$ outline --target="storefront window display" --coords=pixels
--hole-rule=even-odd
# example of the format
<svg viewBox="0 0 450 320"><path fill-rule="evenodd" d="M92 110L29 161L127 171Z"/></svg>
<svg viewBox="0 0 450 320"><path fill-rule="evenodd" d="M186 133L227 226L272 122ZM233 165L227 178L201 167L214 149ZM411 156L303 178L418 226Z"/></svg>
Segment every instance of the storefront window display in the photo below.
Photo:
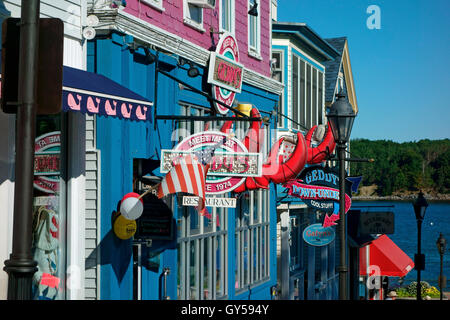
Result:
<svg viewBox="0 0 450 320"><path fill-rule="evenodd" d="M64 184L62 179L64 158L62 145L63 137L61 128L63 115L53 115L51 116L37 116L36 129L34 172L33 230L32 252L38 268L33 278L33 298L40 300L51 300L64 299L65 295L63 280L65 270L64 207Z"/></svg>

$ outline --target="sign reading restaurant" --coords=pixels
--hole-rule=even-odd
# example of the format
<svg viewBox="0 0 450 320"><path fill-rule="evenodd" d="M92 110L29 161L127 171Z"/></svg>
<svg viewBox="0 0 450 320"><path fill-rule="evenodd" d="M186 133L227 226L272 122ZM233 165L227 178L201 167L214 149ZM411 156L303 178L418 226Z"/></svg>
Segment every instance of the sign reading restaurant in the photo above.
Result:
<svg viewBox="0 0 450 320"><path fill-rule="evenodd" d="M232 106L236 94L241 92L244 67L239 62L239 52L237 42L234 36L229 33L224 33L220 39L215 52L211 52L209 64L208 77L208 81L212 86L212 94L215 99L222 102L227 105ZM217 111L222 114L225 114L230 110L219 103L213 103Z"/></svg>

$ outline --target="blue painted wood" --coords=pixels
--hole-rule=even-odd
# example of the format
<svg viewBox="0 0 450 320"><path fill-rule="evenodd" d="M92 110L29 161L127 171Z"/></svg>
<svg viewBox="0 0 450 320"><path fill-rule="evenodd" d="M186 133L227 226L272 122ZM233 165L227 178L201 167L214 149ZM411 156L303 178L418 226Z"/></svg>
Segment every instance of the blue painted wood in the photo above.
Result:
<svg viewBox="0 0 450 320"><path fill-rule="evenodd" d="M320 276L320 280L325 287L324 288L320 293L320 298L321 300L325 300L327 299L327 295L326 286L329 284L327 283L328 277L328 250L329 246L327 245L328 246L321 247L321 265Z"/></svg>
<svg viewBox="0 0 450 320"><path fill-rule="evenodd" d="M101 252L100 267L100 299L132 299L132 251L131 240L120 240L112 233L111 215L117 208L118 203L125 194L132 191L133 167L133 158L159 158L160 150L173 148L176 142L171 140L174 122L170 121L158 121L156 132L152 122L141 123L104 117L97 117L97 147L100 151L101 177L100 181L101 195L100 248ZM155 97L154 91L155 71L154 64L147 65L142 63L138 56L130 53L126 44L133 39L113 33L112 39L99 39L89 43L88 69L104 75L153 101ZM228 221L228 288L229 298L246 299L270 299L270 287L276 284L276 224L275 191L272 187L271 193L270 262L270 281L238 295L234 294L235 243L235 212L231 210ZM170 242L162 243L154 242L151 248L143 248L143 253L148 256L152 253L159 252L159 265L155 268L145 266L142 270L143 288L142 295L143 299L159 299L160 275L164 267L170 267L171 272L168 278L168 294L172 299L176 299L177 289L177 259L176 240ZM182 101L210 107L206 98L187 90L180 90L178 83L163 75L158 76L158 99L156 107L159 114L179 114L180 110L178 103ZM251 102L261 110L270 112L277 102L278 96L244 84L242 92L236 96L239 101ZM176 59L160 54L161 60L165 62L166 71L198 88L202 87L201 77L189 78L185 70L176 67Z"/></svg>
<svg viewBox="0 0 450 320"><path fill-rule="evenodd" d="M308 247L307 266L307 278L308 282L307 289L307 299L310 300L316 300L315 283L315 247L307 245L307 249ZM310 219L310 224L313 224L315 220L315 216Z"/></svg>

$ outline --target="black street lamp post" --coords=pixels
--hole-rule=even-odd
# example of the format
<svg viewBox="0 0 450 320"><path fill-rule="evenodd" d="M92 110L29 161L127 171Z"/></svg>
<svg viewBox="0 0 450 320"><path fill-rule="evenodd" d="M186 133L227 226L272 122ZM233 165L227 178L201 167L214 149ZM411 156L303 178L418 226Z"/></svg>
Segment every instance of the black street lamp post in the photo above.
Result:
<svg viewBox="0 0 450 320"><path fill-rule="evenodd" d="M347 284L348 268L346 258L347 254L346 245L346 230L345 207L345 153L346 145L349 140L354 120L356 114L347 99L345 94L341 91L337 96L337 100L332 105L327 115L338 150L339 168L339 223L340 245L340 264L338 269L339 273L339 300L348 300L348 282Z"/></svg>
<svg viewBox="0 0 450 320"><path fill-rule="evenodd" d="M9 259L4 262L4 270L8 275L8 287L7 300L30 300L32 292L32 278L37 269L37 264L34 260L31 252L32 236L32 222L31 218L32 206L33 174L36 115L37 105L37 84L40 0L35 0L31 1L22 1L21 14L20 41L19 66L18 95L19 104L17 110L15 172L15 183L12 251Z"/></svg>
<svg viewBox="0 0 450 320"><path fill-rule="evenodd" d="M443 274L443 258L446 248L446 240L443 236L441 232L440 235L436 243L440 256L440 274L439 278L440 296L440 300L444 299L443 298L443 289L445 288L446 284L446 279L444 275Z"/></svg>
<svg viewBox="0 0 450 320"><path fill-rule="evenodd" d="M424 196L421 190L417 198L413 203L413 205L417 221L418 237L417 247L418 251L415 257L415 268L417 272L417 289L416 296L417 300L422 300L421 293L421 272L425 267L425 256L421 252L421 228L422 222L425 216L425 212L427 207L428 207L428 203Z"/></svg>

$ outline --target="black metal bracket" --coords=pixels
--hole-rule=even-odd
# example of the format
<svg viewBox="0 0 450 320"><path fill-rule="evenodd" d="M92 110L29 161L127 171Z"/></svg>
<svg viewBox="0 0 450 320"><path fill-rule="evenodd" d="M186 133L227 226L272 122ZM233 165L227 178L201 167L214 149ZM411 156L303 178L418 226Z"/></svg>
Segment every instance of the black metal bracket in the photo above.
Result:
<svg viewBox="0 0 450 320"><path fill-rule="evenodd" d="M156 74L160 73L173 80L179 83L193 91L199 94L204 96L209 100L213 102L217 103L221 105L235 113L237 115L242 117L249 118L250 117L241 112L214 98L209 94L202 91L190 85L185 82L166 72L158 68L158 65L156 65ZM155 116L156 119L159 116ZM235 118L232 119L235 120Z"/></svg>

